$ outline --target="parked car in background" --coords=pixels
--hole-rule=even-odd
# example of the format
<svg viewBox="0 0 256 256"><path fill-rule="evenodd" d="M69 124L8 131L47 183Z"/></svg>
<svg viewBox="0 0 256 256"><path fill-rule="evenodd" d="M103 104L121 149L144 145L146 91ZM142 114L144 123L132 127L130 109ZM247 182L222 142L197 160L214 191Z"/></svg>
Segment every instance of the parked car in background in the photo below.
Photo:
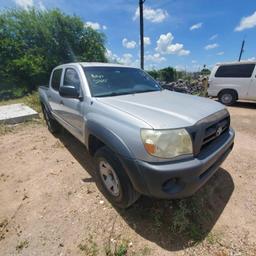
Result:
<svg viewBox="0 0 256 256"><path fill-rule="evenodd" d="M162 89L159 84L141 69L119 65L102 63L71 63L56 67L52 72L48 87L39 87L39 93L43 111L49 130L53 133L58 132L60 125L64 127L85 145L90 153L95 158L96 168L96 181L101 191L114 205L124 208L135 202L141 194L159 198L179 198L190 196L208 181L228 155L232 149L234 141L234 132L230 126L230 116L226 108L221 104L206 98L173 92Z"/></svg>
<svg viewBox="0 0 256 256"><path fill-rule="evenodd" d="M238 100L249 100L256 101L256 71L255 66L256 62L250 62L237 62L216 64L211 73L209 80L208 95L214 97L218 97L221 102L226 105L230 105L234 104Z"/></svg>

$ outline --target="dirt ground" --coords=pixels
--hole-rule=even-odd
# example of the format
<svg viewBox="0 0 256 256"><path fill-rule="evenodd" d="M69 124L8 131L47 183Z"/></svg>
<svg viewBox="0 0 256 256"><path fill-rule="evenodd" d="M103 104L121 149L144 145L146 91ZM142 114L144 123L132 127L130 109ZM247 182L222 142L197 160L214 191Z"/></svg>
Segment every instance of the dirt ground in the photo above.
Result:
<svg viewBox="0 0 256 256"><path fill-rule="evenodd" d="M126 210L115 209L109 204L98 190L94 182L93 173L94 168L92 160L82 145L68 133L64 131L56 137L50 134L44 125L32 123L27 125L19 125L12 131L0 136L0 255L59 255L138 255L214 255L218 256L231 255L256 255L256 141L256 104L250 103L239 103L235 106L230 108L232 124L236 131L235 147L226 161L206 185L191 198L180 200L159 200L142 197L130 208Z"/></svg>

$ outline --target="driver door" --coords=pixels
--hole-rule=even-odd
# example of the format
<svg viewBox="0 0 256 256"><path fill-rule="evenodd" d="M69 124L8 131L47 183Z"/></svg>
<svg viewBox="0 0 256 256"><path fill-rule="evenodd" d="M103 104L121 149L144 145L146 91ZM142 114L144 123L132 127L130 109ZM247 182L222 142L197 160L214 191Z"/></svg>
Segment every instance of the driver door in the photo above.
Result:
<svg viewBox="0 0 256 256"><path fill-rule="evenodd" d="M83 117L84 111L83 107L83 103L80 99L64 97L61 97L60 106L61 112L60 110L60 115L63 120L67 126L68 126L71 133L80 139L83 135L84 120ZM67 67L64 71L64 75L63 82L61 86L65 87L66 86L70 86L75 87L81 96L82 96L81 84L81 80L79 76L79 72L73 67Z"/></svg>

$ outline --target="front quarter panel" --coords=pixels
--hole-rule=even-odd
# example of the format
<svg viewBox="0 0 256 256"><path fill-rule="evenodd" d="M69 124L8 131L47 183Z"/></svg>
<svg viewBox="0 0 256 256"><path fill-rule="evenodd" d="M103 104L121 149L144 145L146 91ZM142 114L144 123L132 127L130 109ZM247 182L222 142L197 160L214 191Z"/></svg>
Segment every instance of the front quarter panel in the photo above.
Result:
<svg viewBox="0 0 256 256"><path fill-rule="evenodd" d="M129 114L112 107L108 105L102 103L94 99L93 102L88 110L87 116L87 121L85 134L87 134L85 143L88 148L88 139L91 134L95 136L99 139L109 147L116 153L121 155L126 158L133 159L137 159L150 162L156 162L163 161L162 159L149 155L146 151L142 142L141 136L140 134L141 128L145 128L152 129L150 125L143 121Z"/></svg>

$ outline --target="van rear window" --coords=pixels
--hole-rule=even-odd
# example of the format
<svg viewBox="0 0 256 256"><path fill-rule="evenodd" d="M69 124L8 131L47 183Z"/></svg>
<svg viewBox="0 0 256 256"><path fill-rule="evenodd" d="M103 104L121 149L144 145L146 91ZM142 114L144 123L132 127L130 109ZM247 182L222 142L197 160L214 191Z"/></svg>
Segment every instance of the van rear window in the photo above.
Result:
<svg viewBox="0 0 256 256"><path fill-rule="evenodd" d="M236 65L224 65L219 67L216 72L215 77L233 77L248 78L252 76L253 71L255 67L255 64L238 64Z"/></svg>

